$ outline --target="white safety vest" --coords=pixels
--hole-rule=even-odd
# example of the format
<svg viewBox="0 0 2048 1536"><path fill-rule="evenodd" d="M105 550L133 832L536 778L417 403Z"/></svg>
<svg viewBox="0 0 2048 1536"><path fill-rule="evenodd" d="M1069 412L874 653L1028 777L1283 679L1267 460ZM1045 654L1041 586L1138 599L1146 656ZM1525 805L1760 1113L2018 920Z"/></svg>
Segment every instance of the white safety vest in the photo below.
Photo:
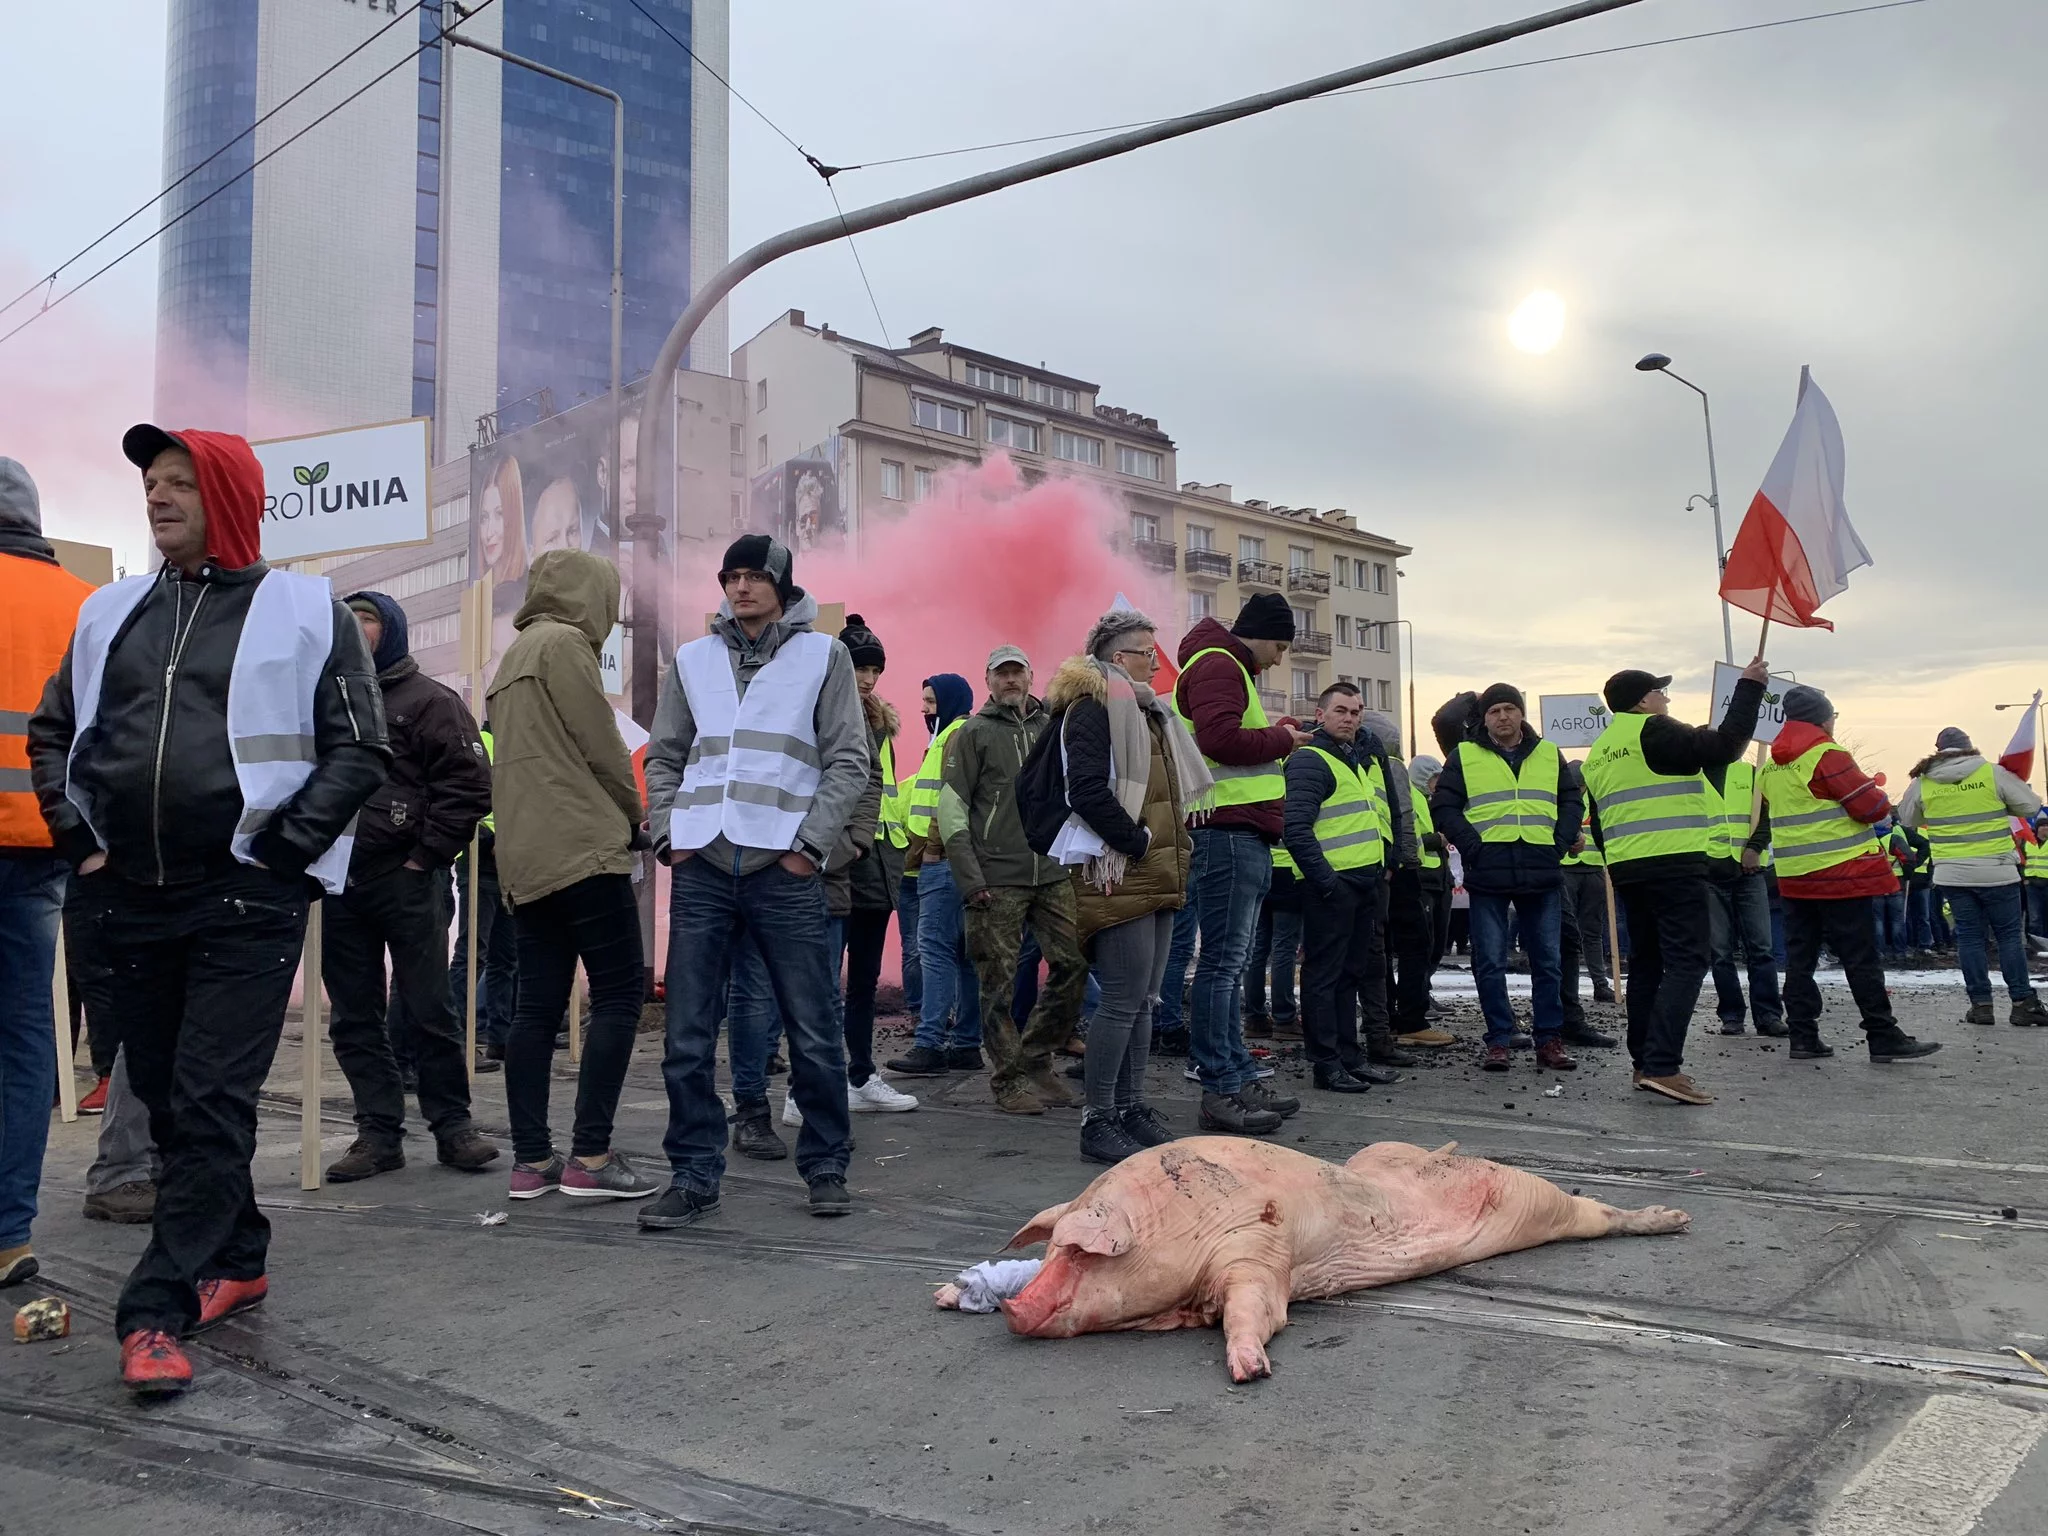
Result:
<svg viewBox="0 0 2048 1536"><path fill-rule="evenodd" d="M316 760L314 699L333 645L333 597L329 579L271 569L257 585L239 637L229 679L226 726L244 808L231 841L231 852L241 862L254 865L251 846L272 815L310 779ZM94 591L81 608L74 637L72 686L75 723L70 764L97 716L106 661L113 639L160 578L147 575L128 578ZM330 894L345 889L353 842L354 818L332 846L307 868ZM90 823L91 808L68 772L66 794Z"/></svg>
<svg viewBox="0 0 2048 1536"><path fill-rule="evenodd" d="M697 733L672 805L669 838L672 849L699 851L721 834L738 848L792 850L822 777L814 717L834 642L829 636L809 631L792 634L753 676L743 699L739 694L726 639L713 634L681 646L676 660L680 678Z"/></svg>

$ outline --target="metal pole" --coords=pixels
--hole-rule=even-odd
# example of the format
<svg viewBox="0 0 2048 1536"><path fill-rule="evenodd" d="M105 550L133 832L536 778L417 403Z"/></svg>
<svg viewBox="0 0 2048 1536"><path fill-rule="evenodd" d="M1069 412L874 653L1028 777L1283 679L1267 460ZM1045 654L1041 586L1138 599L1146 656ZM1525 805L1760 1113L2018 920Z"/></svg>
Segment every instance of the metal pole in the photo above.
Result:
<svg viewBox="0 0 2048 1536"><path fill-rule="evenodd" d="M1409 744L1409 757L1411 762L1418 750L1418 728L1415 685L1415 631L1413 621L1409 619L1395 619L1394 623L1408 628L1408 662L1407 677Z"/></svg>
<svg viewBox="0 0 2048 1536"><path fill-rule="evenodd" d="M1702 403L1710 478L1710 492L1707 498L1713 517L1717 556L1717 592L1725 571L1727 560L1719 495L1717 465L1712 433L1710 403L1706 390L1674 372L1667 364L1659 370L1699 395ZM1724 635L1724 661L1733 666L1732 624L1729 605L1724 597L1721 601Z"/></svg>
<svg viewBox="0 0 2048 1536"><path fill-rule="evenodd" d="M1355 85L1638 4L1642 0L1581 0L1542 14L1486 28L1338 72L1093 141L789 230L765 240L731 261L698 289L668 335L651 369L647 385L649 399L669 397L682 356L706 318L743 279L785 255L1035 180ZM635 646L632 686L633 714L645 723L652 719L657 681L653 648ZM652 567L635 561L635 627L654 625L661 598ZM672 471L654 475L656 496L637 499L652 510L635 518L657 536L668 526L664 509L674 490ZM661 460L660 424L656 413L643 410L638 435L639 463L652 466Z"/></svg>
<svg viewBox="0 0 2048 1536"><path fill-rule="evenodd" d="M75 1059L71 1035L70 1004L64 923L60 915L51 994L54 1021L60 1118L63 1123L73 1123L79 1116L77 1088L75 1078Z"/></svg>
<svg viewBox="0 0 2048 1536"><path fill-rule="evenodd" d="M322 967L322 903L316 900L311 904L303 941L301 1131L301 1189L309 1191L322 1188L320 1116L322 1107L323 1054Z"/></svg>

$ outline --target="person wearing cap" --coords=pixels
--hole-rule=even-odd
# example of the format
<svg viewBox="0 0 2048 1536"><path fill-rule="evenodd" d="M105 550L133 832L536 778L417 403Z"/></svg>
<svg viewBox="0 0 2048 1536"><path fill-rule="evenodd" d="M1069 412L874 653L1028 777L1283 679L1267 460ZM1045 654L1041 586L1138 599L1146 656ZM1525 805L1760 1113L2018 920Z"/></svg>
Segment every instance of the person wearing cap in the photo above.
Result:
<svg viewBox="0 0 2048 1536"><path fill-rule="evenodd" d="M1269 721L1254 679L1283 660L1295 639L1293 612L1280 593L1259 593L1247 599L1229 629L1212 617L1192 625L1179 644L1175 706L1190 727L1215 783L1212 805L1201 807L1192 820L1194 853L1191 881L1199 934L1189 1017L1189 1051L1203 1090L1199 1121L1203 1130L1240 1134L1269 1134L1301 1106L1297 1097L1279 1094L1258 1077L1242 1031L1243 978L1259 913L1273 880L1273 850L1281 841L1285 787L1283 759L1310 736L1290 723Z"/></svg>
<svg viewBox="0 0 2048 1536"><path fill-rule="evenodd" d="M760 951L788 1039L793 1097L802 1121L795 1157L813 1215L836 1218L852 1211L845 1176L851 1149L845 1046L836 1009L838 990L823 872L874 781L868 729L848 648L814 629L818 603L794 581L792 552L765 534L746 534L729 545L719 574L724 597L710 634L682 645L664 682L646 759L650 822L657 857L672 870L664 1073L670 1108L666 1145L672 1185L639 1215L642 1227L656 1231L690 1225L718 1210L727 1117L713 1075L733 943L746 934Z"/></svg>
<svg viewBox="0 0 2048 1536"><path fill-rule="evenodd" d="M1475 697L1463 694L1438 716L1466 719L1464 738L1451 748L1430 802L1435 825L1460 850L1470 905L1473 970L1487 1032L1479 1063L1487 1071L1508 1071L1516 1021L1506 982L1510 913L1516 915L1530 970L1532 1030L1539 1070L1575 1071L1577 1064L1564 1048L1560 958L1561 856L1579 837L1583 796L1555 744L1541 737L1526 720L1524 695L1512 685L1497 682Z"/></svg>
<svg viewBox="0 0 2048 1536"><path fill-rule="evenodd" d="M1774 865L1784 912L1787 958L1784 998L1793 1060L1825 1059L1834 1052L1818 1035L1822 1000L1814 978L1823 943L1840 961L1859 1011L1871 1062L1881 1064L1927 1056L1941 1047L1905 1034L1892 1014L1872 909L1876 898L1896 892L1898 881L1890 858L1873 830L1892 810L1884 792L1831 736L1837 712L1822 690L1802 683L1787 690L1781 705L1786 721L1773 745L1762 782L1770 815Z"/></svg>
<svg viewBox="0 0 2048 1536"><path fill-rule="evenodd" d="M2013 816L2031 824L2043 803L2026 782L2002 766L1985 760L1962 729L1949 726L1937 735L1934 752L1914 765L1909 786L1896 808L1899 827L1922 829L1933 854L1933 888L1948 901L1956 928L1958 957L1969 999L1966 1023L1991 1026L1995 1018L1986 952L1987 939L1996 944L2001 974L2010 998L2009 1024L2028 1026L2048 1025L2048 1012L2030 980L2023 925L2021 864L2010 827Z"/></svg>
<svg viewBox="0 0 2048 1536"><path fill-rule="evenodd" d="M1060 862L1035 851L1026 839L1014 787L1019 772L1051 716L1033 693L1029 657L1015 645L999 645L990 653L985 671L988 698L945 751L936 820L948 863L964 904L967 947L977 969L983 1030L993 1058L990 1083L997 1107L1013 1114L1040 1114L1048 1107L1073 1107L1079 1100L1051 1070L1051 1052L1073 1034L1081 1012L1088 968L1080 949L1076 892ZM1024 929L1028 925L1050 970L1021 1034L1009 1017Z"/></svg>
<svg viewBox="0 0 2048 1536"><path fill-rule="evenodd" d="M325 1175L336 1184L361 1180L404 1167L404 1092L387 1025L386 953L390 958L390 997L416 1077L420 1106L443 1165L475 1173L497 1158L499 1149L472 1126L465 1033L456 1020L449 989L450 867L491 807L491 773L473 717L455 692L421 672L411 652L404 608L386 594L365 590L347 598L373 654L393 758L388 778L358 815L346 889L328 902L323 927L322 978L331 1002L330 1040L353 1095L358 1138Z"/></svg>
<svg viewBox="0 0 2048 1536"><path fill-rule="evenodd" d="M250 1174L259 1094L280 1037L313 892L344 889L356 814L384 779L389 756L382 702L361 628L324 579L272 569L260 557L264 473L242 437L142 425L125 434L122 451L139 470L161 568L96 590L81 607L73 640L28 726L34 788L55 846L90 893L90 916L120 977L116 1021L129 1081L148 1111L163 1161L150 1239L115 1307L124 1381L140 1395L174 1394L192 1380L179 1336L263 1300L269 1229L255 1202Z"/></svg>
<svg viewBox="0 0 2048 1536"><path fill-rule="evenodd" d="M908 844L905 855L907 898L899 899L899 922L904 950L919 960L915 1034L910 1050L886 1063L888 1070L906 1076L943 1076L953 1071L976 1072L984 1069L979 977L966 944L964 904L946 855L937 817L946 753L975 708L973 688L964 675L939 672L923 679L923 716L929 744L903 803ZM909 960L905 960L906 1008L911 1004Z"/></svg>
<svg viewBox="0 0 2048 1536"><path fill-rule="evenodd" d="M1760 656L1745 667L1720 725L1694 728L1669 716L1669 678L1632 668L1609 677L1602 692L1612 717L1583 763L1594 834L1627 924L1630 948L1627 1039L1635 1086L1694 1106L1712 1102L1712 1095L1682 1071L1685 1036L1710 962L1711 926L1708 856L1721 781L1750 742L1768 673Z"/></svg>

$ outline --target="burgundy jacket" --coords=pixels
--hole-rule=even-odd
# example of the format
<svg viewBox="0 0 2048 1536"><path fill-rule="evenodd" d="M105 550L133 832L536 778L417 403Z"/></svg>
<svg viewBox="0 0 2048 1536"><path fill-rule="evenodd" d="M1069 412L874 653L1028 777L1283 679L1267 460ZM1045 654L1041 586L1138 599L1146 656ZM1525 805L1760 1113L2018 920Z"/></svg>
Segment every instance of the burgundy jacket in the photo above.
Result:
<svg viewBox="0 0 2048 1536"><path fill-rule="evenodd" d="M1888 895L1900 889L1890 859L1881 851L1806 876L1778 876L1779 895L1787 899L1821 900ZM1822 754L1808 782L1808 789L1819 798L1838 802L1845 814L1864 825L1876 824L1892 812L1884 791L1865 774L1847 751L1838 749ZM1787 721L1771 748L1772 762L1787 765L1819 744L1833 739L1819 727L1804 721Z"/></svg>
<svg viewBox="0 0 2048 1536"><path fill-rule="evenodd" d="M1293 738L1287 726L1276 724L1261 730L1246 730L1242 723L1248 702L1245 677L1255 665L1250 650L1217 619L1206 617L1189 630L1178 646L1177 659L1182 668L1176 687L1176 701L1203 755L1215 763L1233 767L1279 762L1293 749ZM1204 825L1250 828L1277 845L1282 835L1284 795L1277 795L1270 801L1219 808ZM1222 656L1210 656L1189 668L1187 658L1212 647L1227 650L1245 670Z"/></svg>

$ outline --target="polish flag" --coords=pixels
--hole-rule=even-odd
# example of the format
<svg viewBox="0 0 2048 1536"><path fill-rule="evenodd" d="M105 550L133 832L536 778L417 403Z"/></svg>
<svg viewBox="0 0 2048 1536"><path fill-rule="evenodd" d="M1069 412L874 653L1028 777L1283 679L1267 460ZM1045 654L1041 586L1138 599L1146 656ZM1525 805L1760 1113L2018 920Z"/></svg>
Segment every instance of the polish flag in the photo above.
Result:
<svg viewBox="0 0 2048 1536"><path fill-rule="evenodd" d="M2041 691L2036 690L2030 705L2026 708L2008 746L1998 760L1999 764L2024 782L2031 780L2037 741L2038 710L2042 697Z"/></svg>
<svg viewBox="0 0 2048 1536"><path fill-rule="evenodd" d="M1844 447L1838 420L1827 398L1803 367L1795 418L1740 526L1724 570L1719 595L1730 604L1784 626L1834 628L1815 612L1825 601L1846 589L1849 572L1873 561L1850 522L1843 499Z"/></svg>

